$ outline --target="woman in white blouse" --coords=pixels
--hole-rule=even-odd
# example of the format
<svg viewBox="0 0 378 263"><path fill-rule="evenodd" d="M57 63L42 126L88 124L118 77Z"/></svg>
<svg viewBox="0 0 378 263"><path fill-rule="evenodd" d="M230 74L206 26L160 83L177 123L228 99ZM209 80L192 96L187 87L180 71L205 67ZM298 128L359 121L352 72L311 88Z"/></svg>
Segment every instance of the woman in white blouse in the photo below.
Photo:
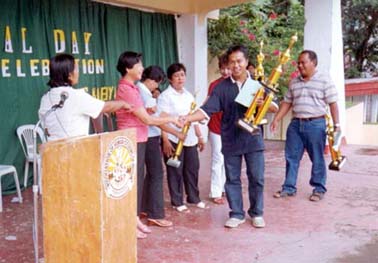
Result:
<svg viewBox="0 0 378 263"><path fill-rule="evenodd" d="M204 148L204 141L197 123L193 123L190 128L187 134L182 152L179 159L182 162L178 168L172 167L167 165L167 174L169 191L172 205L176 211L181 212L188 211L188 207L184 203L184 186L186 194L186 203L194 205L199 208L206 208L206 205L200 199L198 186L199 164L198 147L201 152ZM175 116L186 115L190 112L191 104L194 100L193 95L185 89L186 73L186 69L184 65L180 63L176 63L169 66L167 70L167 76L170 83L169 87L158 97L158 108L162 116L167 115ZM176 136L162 132L163 149L165 161L172 156L179 141ZM176 127L174 129L180 129Z"/></svg>

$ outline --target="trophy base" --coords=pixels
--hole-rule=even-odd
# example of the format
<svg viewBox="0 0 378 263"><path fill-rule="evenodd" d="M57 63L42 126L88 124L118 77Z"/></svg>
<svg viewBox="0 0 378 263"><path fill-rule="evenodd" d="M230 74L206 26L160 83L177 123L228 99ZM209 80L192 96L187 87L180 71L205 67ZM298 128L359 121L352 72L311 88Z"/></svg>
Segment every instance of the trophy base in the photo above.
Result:
<svg viewBox="0 0 378 263"><path fill-rule="evenodd" d="M260 134L260 128L256 125L254 125L251 123L246 122L244 119L239 119L237 123L239 127L245 130L253 135L257 135ZM267 119L263 119L260 123L259 125L263 125L268 123Z"/></svg>
<svg viewBox="0 0 378 263"><path fill-rule="evenodd" d="M267 119L262 119L259 125L265 125L269 122L268 121Z"/></svg>
<svg viewBox="0 0 378 263"><path fill-rule="evenodd" d="M170 158L169 160L168 158L167 165L168 165L172 167L177 168L181 165L181 161L178 161L180 160L174 158Z"/></svg>
<svg viewBox="0 0 378 263"><path fill-rule="evenodd" d="M239 127L247 131L247 132L252 133L255 129L256 128L251 125L253 124L248 123L241 119L239 119L237 124L238 124Z"/></svg>
<svg viewBox="0 0 378 263"><path fill-rule="evenodd" d="M336 161L332 161L329 165L329 170L340 171L342 167L345 163L346 161L346 157L342 155L340 159Z"/></svg>

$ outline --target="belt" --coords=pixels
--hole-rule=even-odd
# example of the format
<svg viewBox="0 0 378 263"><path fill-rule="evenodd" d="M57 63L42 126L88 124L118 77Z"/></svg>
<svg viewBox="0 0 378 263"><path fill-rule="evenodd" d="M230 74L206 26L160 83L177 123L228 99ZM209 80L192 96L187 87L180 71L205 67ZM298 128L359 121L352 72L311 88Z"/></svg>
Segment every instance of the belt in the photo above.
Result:
<svg viewBox="0 0 378 263"><path fill-rule="evenodd" d="M319 119L323 119L326 117L323 115L321 116L306 118L293 118L293 120L306 121L311 121Z"/></svg>

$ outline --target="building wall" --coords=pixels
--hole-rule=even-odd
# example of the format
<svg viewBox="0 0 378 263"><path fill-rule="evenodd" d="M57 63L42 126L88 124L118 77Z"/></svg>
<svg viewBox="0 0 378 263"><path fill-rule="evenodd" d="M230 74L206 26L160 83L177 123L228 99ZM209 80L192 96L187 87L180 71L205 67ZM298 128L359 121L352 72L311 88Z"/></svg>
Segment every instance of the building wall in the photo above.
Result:
<svg viewBox="0 0 378 263"><path fill-rule="evenodd" d="M368 79L350 79L345 81L346 102L350 104L354 104L363 103L363 123L378 123L378 78L370 78Z"/></svg>
<svg viewBox="0 0 378 263"><path fill-rule="evenodd" d="M346 122L345 135L347 144L373 145L378 145L378 124L364 124L363 119L364 106L362 102L351 107L346 110Z"/></svg>
<svg viewBox="0 0 378 263"><path fill-rule="evenodd" d="M185 88L194 95L197 107L201 106L207 96L208 83L207 50L207 14L199 14L193 15L189 14L185 14L176 17L178 51L179 55L179 62L185 64L187 72L186 73L186 81ZM206 125L200 125L201 130L204 137L207 138L208 130Z"/></svg>

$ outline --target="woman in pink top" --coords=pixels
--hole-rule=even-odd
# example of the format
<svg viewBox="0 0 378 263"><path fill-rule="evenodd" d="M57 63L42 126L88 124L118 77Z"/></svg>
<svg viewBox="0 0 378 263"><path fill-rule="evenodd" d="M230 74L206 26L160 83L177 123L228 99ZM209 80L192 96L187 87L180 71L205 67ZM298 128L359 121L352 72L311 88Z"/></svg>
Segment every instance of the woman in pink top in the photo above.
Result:
<svg viewBox="0 0 378 263"><path fill-rule="evenodd" d="M142 55L131 51L126 51L120 55L117 66L117 69L120 73L122 77L119 82L116 97L118 100L122 100L133 106L133 111L120 110L116 111L117 123L118 129L136 128L137 138L137 214L139 215L141 211L141 205L143 189L144 175L145 152L148 135L148 125L154 125L159 126L170 122L180 126L180 124L177 117L165 116L167 117L155 117L148 114L145 108L138 88L134 83L140 80L143 72ZM147 233L152 231L140 221L138 216L137 223L137 238L145 238Z"/></svg>

